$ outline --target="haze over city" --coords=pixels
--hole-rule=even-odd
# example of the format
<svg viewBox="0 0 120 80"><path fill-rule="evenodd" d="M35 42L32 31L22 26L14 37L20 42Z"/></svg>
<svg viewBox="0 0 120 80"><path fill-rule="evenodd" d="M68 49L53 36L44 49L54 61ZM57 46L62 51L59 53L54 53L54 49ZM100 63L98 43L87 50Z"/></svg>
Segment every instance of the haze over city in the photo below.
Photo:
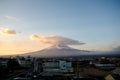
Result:
<svg viewBox="0 0 120 80"><path fill-rule="evenodd" d="M0 0L0 56L5 55L21 54L31 52L37 51L56 45L66 46L66 45L80 50L97 51L120 51L120 1L118 0Z"/></svg>

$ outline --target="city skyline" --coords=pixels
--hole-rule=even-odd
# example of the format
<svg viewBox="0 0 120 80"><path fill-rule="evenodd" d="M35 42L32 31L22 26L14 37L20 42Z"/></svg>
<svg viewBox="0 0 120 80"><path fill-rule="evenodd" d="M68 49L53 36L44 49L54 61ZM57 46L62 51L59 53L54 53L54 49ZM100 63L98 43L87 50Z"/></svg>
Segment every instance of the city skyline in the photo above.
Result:
<svg viewBox="0 0 120 80"><path fill-rule="evenodd" d="M50 46L54 44L55 43L61 43L61 42L68 45L73 45L72 47L83 50L98 51L109 51L115 48L119 48L120 44L120 36L119 38L120 31L119 33L120 27L120 1L118 0L73 0L42 0L13 0L1 0L0 3L0 56L3 55L19 54L24 53L40 50ZM85 43L82 45L77 45L80 43Z"/></svg>

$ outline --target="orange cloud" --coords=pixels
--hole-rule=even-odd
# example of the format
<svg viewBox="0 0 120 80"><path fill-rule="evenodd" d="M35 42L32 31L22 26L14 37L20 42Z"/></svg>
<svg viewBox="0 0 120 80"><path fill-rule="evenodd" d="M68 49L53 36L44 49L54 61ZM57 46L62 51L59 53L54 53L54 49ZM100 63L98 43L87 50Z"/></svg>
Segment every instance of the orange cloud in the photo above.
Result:
<svg viewBox="0 0 120 80"><path fill-rule="evenodd" d="M12 35L16 34L16 31L14 30L12 30L8 28L3 28L5 29L1 29L0 32L1 35Z"/></svg>
<svg viewBox="0 0 120 80"><path fill-rule="evenodd" d="M70 39L65 37L56 36L48 37L43 37L36 35L32 35L31 34L30 39L38 42L41 44L45 44L56 45L81 45L86 43L80 42L77 40Z"/></svg>

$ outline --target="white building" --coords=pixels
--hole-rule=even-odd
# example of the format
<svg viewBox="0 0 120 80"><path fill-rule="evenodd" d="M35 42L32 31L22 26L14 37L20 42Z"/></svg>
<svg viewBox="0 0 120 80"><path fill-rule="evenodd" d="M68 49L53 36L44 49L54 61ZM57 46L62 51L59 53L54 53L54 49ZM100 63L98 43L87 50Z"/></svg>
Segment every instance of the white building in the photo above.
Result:
<svg viewBox="0 0 120 80"><path fill-rule="evenodd" d="M25 67L30 67L32 63L32 61L28 61L27 59L22 59L22 57L18 56L17 55L16 59L20 65L20 66Z"/></svg>
<svg viewBox="0 0 120 80"><path fill-rule="evenodd" d="M45 71L52 72L73 72L72 63L70 62L68 62L60 60L61 61L54 61L44 62L43 65L43 71L44 71L47 72Z"/></svg>

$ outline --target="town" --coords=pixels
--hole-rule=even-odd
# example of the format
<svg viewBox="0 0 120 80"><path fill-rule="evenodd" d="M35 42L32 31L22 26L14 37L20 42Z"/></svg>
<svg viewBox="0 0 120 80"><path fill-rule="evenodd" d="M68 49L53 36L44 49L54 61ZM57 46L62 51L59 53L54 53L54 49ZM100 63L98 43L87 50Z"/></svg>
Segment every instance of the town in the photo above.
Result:
<svg viewBox="0 0 120 80"><path fill-rule="evenodd" d="M16 56L16 57L3 58L2 56L0 59L0 80L120 80L120 57L106 57L102 56L90 57L63 57L45 58L37 58L29 56L27 57L20 56Z"/></svg>

